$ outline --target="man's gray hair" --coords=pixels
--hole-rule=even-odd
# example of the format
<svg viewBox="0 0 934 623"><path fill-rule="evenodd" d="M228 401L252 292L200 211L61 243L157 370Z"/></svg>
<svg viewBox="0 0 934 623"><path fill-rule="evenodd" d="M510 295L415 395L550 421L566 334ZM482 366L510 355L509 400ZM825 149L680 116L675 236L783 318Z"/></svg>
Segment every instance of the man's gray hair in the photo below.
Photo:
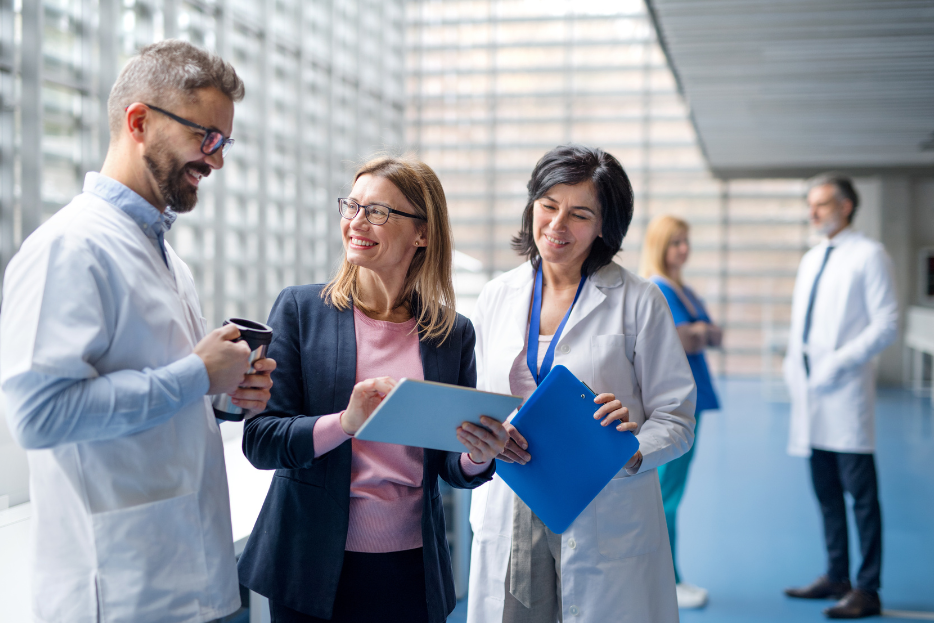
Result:
<svg viewBox="0 0 934 623"><path fill-rule="evenodd" d="M826 185L832 185L835 189L835 194L838 201L849 200L852 204L852 210L848 219L851 223L859 203L859 198L851 178L840 173L833 172L829 172L815 176L807 181L807 190L809 191L816 187Z"/></svg>
<svg viewBox="0 0 934 623"><path fill-rule="evenodd" d="M244 85L231 64L216 55L181 40L169 39L143 47L127 64L120 74L109 95L108 104L109 123L112 141L118 136L123 123L126 108L137 101L171 109L172 105L187 97L189 101L197 101L196 90L212 87L220 91L233 102L242 101L245 92Z"/></svg>

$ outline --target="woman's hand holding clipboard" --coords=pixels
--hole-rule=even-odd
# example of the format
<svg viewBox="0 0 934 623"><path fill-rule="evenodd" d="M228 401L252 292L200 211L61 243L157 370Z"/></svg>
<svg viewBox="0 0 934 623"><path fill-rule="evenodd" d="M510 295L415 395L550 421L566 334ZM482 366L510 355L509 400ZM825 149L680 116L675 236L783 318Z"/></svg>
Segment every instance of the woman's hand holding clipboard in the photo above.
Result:
<svg viewBox="0 0 934 623"><path fill-rule="evenodd" d="M606 393L597 395L562 365L553 367L509 424L510 439L497 467L497 473L554 533L562 533L593 500L607 484L627 466L634 468L642 463L638 440L633 433L637 425L628 421L629 413L613 395ZM617 431L608 430L609 425L618 421ZM594 412L593 403L602 405ZM533 451L536 460L531 460Z"/></svg>
<svg viewBox="0 0 934 623"><path fill-rule="evenodd" d="M611 393L603 393L595 396L594 403L601 405L593 416L595 420L603 419L600 425L605 427L618 420L620 422L615 428L621 432L634 432L637 428L637 424L629 421L629 410ZM504 450L496 458L509 463L518 463L524 465L531 460L531 455L528 451L528 443L515 426L508 422L503 425L509 436L509 440ZM641 451L637 451L630 460L625 467L628 468L635 464L641 456Z"/></svg>

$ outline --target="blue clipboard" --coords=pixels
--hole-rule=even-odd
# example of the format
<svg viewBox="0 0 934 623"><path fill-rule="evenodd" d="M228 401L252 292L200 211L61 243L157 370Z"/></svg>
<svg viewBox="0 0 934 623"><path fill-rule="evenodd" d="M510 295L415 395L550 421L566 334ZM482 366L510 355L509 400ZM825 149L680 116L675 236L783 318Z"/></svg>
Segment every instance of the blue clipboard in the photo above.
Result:
<svg viewBox="0 0 934 623"><path fill-rule="evenodd" d="M639 442L631 432L618 432L613 425L604 427L592 417L599 406L592 402L596 394L565 367L556 365L511 421L527 441L532 459L525 465L497 460L496 472L510 487L553 532L562 534L639 449Z"/></svg>

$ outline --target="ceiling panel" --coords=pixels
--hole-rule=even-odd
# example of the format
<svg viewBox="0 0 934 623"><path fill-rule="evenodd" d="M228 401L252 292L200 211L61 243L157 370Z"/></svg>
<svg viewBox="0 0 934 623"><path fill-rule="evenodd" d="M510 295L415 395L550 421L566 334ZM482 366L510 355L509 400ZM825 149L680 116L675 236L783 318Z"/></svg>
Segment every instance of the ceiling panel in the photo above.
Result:
<svg viewBox="0 0 934 623"><path fill-rule="evenodd" d="M857 173L889 170L934 171L934 0L691 0L647 0L658 34L692 112L694 123L711 169L722 177L777 175L806 175L824 169L841 169Z"/></svg>

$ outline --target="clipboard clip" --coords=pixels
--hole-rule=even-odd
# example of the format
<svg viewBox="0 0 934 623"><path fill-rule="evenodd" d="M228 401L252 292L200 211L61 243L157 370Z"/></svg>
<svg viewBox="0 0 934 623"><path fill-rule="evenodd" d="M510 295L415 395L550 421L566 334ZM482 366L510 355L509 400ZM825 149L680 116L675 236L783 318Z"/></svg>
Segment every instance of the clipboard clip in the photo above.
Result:
<svg viewBox="0 0 934 623"><path fill-rule="evenodd" d="M581 381L582 384L592 393L596 396L596 392L591 388L585 382Z"/></svg>

